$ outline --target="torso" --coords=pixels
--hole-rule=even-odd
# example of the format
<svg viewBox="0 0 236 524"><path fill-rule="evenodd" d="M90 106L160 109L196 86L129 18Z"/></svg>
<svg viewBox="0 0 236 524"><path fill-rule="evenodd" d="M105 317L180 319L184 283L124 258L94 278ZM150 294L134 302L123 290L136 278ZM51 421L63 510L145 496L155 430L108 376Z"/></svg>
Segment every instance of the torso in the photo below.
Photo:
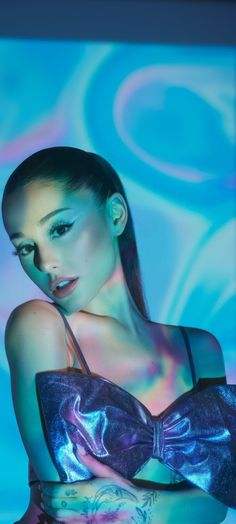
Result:
<svg viewBox="0 0 236 524"><path fill-rule="evenodd" d="M116 324L109 319L92 316L83 312L67 318L69 323L86 360L91 372L102 376L110 380L126 390L140 400L150 411L154 415L159 414L179 396L193 388L193 380L185 341L179 327L148 322L143 327L145 332L142 341L133 339L122 326ZM147 480L157 483L157 489L159 489L159 483L163 484L164 493L168 494L164 486L181 482L181 478L157 460L151 459L148 463L136 477L142 481ZM185 490L172 493L168 506L175 496L181 508L184 501L191 500L190 506L197 500L198 508L202 507L204 515L207 505L212 503L212 497L207 496L201 489L193 488L189 492ZM68 365L77 368L81 368L78 356L69 336L68 343L69 350ZM31 489L31 502L28 510L30 515L39 508L38 491L34 483ZM214 500L214 509L219 515L219 508L224 507ZM21 521L21 524L28 524L28 518L26 514ZM194 522L195 509L191 515L191 521ZM220 515L214 522L222 522ZM197 523L202 520L197 517Z"/></svg>
<svg viewBox="0 0 236 524"><path fill-rule="evenodd" d="M193 383L186 345L179 327L159 324L154 322L146 322L145 341L133 340L122 326L114 326L111 321L102 321L96 317L91 323L91 316L82 313L79 319L72 318L68 320L89 367L91 372L102 376L122 387L141 401L150 411L153 415L157 415L175 400L179 396L193 387ZM74 356L73 367L81 367L77 353L74 349Z"/></svg>
<svg viewBox="0 0 236 524"><path fill-rule="evenodd" d="M153 415L157 415L170 405L177 397L193 388L193 383L186 345L179 327L159 324L154 322L147 322L142 326L143 332L142 341L133 339L122 326L110 320L94 317L91 321L91 316L81 312L76 318L68 318L69 323L86 360L91 372L105 377L126 390L143 403ZM137 476L138 479L167 484L180 481L181 477L175 474L166 466L152 458ZM77 353L72 349L74 358L72 363L73 367L82 368Z"/></svg>

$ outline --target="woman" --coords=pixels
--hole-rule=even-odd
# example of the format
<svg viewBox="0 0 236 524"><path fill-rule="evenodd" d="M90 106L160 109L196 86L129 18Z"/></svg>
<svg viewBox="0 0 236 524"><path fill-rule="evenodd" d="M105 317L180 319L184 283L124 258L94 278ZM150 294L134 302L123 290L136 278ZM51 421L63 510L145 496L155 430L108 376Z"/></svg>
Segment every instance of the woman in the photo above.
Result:
<svg viewBox="0 0 236 524"><path fill-rule="evenodd" d="M20 433L31 464L30 473L31 496L28 509L18 523L25 524L64 522L155 522L218 523L224 520L227 510L225 505L177 475L169 468L154 458L147 462L131 483L111 467L103 464L81 448L77 448L77 458L95 477L81 482L63 484L50 454L45 439L35 385L36 375L48 370L86 368L118 385L144 404L153 415L157 415L167 408L175 399L187 391L198 390L213 384L225 384L225 370L221 349L214 336L204 330L159 324L149 320L143 295L136 243L130 210L122 184L112 167L100 156L70 147L54 147L37 152L24 161L12 174L5 188L2 205L4 224L25 273L52 301L34 300L22 304L11 313L6 330L6 349L11 375L13 401Z"/></svg>

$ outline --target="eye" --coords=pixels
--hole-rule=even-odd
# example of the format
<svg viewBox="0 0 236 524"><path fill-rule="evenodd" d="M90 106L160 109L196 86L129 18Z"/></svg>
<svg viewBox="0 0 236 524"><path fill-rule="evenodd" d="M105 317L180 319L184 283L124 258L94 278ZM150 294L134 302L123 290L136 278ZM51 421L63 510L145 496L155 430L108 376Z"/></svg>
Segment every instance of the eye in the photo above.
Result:
<svg viewBox="0 0 236 524"><path fill-rule="evenodd" d="M53 225L50 230L49 232L50 236L58 238L64 235L72 228L73 224L74 223L58 223L54 225Z"/></svg>
<svg viewBox="0 0 236 524"><path fill-rule="evenodd" d="M28 245L24 245L20 247L16 248L16 249L17 250L13 251L13 255L20 256L26 256L30 254L34 249L34 246L30 244Z"/></svg>

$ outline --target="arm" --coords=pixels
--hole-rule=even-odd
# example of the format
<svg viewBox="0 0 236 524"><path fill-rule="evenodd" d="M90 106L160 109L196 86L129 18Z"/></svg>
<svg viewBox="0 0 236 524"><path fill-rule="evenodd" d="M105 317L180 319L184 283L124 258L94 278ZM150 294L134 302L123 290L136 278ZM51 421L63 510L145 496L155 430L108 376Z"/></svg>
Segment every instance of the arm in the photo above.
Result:
<svg viewBox="0 0 236 524"><path fill-rule="evenodd" d="M110 522L140 524L153 524L157 522L164 524L175 524L179 522L183 524L218 524L224 520L227 512L226 507L199 489L193 489L181 492L136 488L128 481L108 467L102 464L91 456L79 454L79 459L98 477L93 480L65 485L50 483L41 483L43 505L47 513L54 518L69 524L78 524L78 515L80 515L80 524L90 522L105 523Z"/></svg>
<svg viewBox="0 0 236 524"><path fill-rule="evenodd" d="M98 477L106 477L94 479L88 482L76 483L67 486L59 485L43 485L42 490L46 510L52 517L64 519L70 524L76 523L76 514L80 514L85 519L80 522L88 522L87 518L97 517L99 522L107 522L109 512L113 511L114 517L114 522L130 522L134 523L153 522L157 519L164 524L173 524L177 521L183 524L188 524L191 520L192 524L204 523L209 524L216 524L223 521L227 513L227 507L200 489L194 488L190 490L173 492L135 488L129 485L122 485L114 476L115 472L101 464L92 457L88 456L84 460L85 465ZM223 356L219 344L213 335L202 330L187 328L191 346L194 345L193 355L197 372L197 379L202 380L206 379L216 381L225 375ZM122 509L116 517L120 520L115 520L115 515L118 507Z"/></svg>
<svg viewBox="0 0 236 524"><path fill-rule="evenodd" d="M44 437L36 395L35 380L35 374L40 371L63 368L68 365L67 359L64 324L59 314L49 303L38 300L34 300L18 306L12 313L7 324L5 336L6 352L10 368L12 393L14 408L19 429L27 454L40 480L59 481L59 476L52 462Z"/></svg>

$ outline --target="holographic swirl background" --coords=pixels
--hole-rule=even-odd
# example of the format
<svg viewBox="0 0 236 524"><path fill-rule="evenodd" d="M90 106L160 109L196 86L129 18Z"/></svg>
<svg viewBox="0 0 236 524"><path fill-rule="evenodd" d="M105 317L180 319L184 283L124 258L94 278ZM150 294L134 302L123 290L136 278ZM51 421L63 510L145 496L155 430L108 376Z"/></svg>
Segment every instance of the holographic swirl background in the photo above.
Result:
<svg viewBox="0 0 236 524"><path fill-rule="evenodd" d="M214 333L221 343L225 358L228 383L236 382L236 337L234 321L236 316L236 235L235 213L236 209L235 156L235 48L100 43L1 40L0 45L0 141L1 191L13 168L33 151L53 145L73 145L99 153L109 160L119 173L125 186L133 214L142 267L144 285L152 319L164 323L188 325L202 328ZM1 234L1 322L2 347L0 357L1 399L5 432L0 433L1 455L0 520L2 524L10 524L22 514L26 507L27 496L27 460L18 432L12 409L8 367L3 348L4 327L10 311L21 302L42 295L23 273L16 258L11 256L12 249L3 228Z"/></svg>

